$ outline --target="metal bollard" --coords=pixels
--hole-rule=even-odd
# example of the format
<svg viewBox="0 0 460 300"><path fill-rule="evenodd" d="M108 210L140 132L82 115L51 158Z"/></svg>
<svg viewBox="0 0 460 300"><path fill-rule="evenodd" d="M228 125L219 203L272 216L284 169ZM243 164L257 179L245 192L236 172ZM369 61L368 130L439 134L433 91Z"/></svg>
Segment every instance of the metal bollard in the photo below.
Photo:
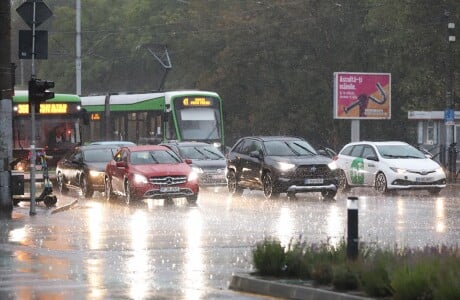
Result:
<svg viewBox="0 0 460 300"><path fill-rule="evenodd" d="M358 240L359 242L358 233L358 197L353 196L349 197L348 196L347 205L347 251L347 259L355 260L358 256Z"/></svg>

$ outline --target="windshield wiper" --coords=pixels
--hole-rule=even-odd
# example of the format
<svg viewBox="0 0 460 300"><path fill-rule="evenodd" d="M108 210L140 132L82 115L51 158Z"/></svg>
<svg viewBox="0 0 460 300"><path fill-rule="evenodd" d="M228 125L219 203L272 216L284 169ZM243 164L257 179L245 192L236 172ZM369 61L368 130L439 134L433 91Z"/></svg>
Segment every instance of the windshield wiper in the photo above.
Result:
<svg viewBox="0 0 460 300"><path fill-rule="evenodd" d="M154 162L157 164L159 163L157 159L154 157L152 153L150 153L150 155Z"/></svg>
<svg viewBox="0 0 460 300"><path fill-rule="evenodd" d="M422 157L410 155L402 155L398 157L403 158L420 158Z"/></svg>
<svg viewBox="0 0 460 300"><path fill-rule="evenodd" d="M219 154L208 149L204 148L203 150L207 152L212 154L213 155L218 158L222 158L220 154L219 156Z"/></svg>
<svg viewBox="0 0 460 300"><path fill-rule="evenodd" d="M297 143L292 143L294 144L300 148L304 150L312 155L315 155L315 153L307 148Z"/></svg>
<svg viewBox="0 0 460 300"><path fill-rule="evenodd" d="M300 153L298 152L290 145L288 144L290 143L286 142L285 143L288 147L295 155L300 156Z"/></svg>

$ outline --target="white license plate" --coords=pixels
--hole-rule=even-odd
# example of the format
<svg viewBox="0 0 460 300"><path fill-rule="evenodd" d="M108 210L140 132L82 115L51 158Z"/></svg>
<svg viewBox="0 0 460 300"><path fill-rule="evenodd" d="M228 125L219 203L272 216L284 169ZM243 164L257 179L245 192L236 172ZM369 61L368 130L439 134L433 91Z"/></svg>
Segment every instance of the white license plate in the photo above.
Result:
<svg viewBox="0 0 460 300"><path fill-rule="evenodd" d="M211 178L214 179L224 179L225 178L223 174L219 174L221 175L212 175Z"/></svg>
<svg viewBox="0 0 460 300"><path fill-rule="evenodd" d="M171 192L176 192L180 191L180 188L178 187L161 187L160 190L160 192L164 193Z"/></svg>
<svg viewBox="0 0 460 300"><path fill-rule="evenodd" d="M324 180L321 178L317 178L313 179L305 179L305 184L323 184Z"/></svg>
<svg viewBox="0 0 460 300"><path fill-rule="evenodd" d="M416 182L429 182L433 181L433 177L417 177L416 180Z"/></svg>

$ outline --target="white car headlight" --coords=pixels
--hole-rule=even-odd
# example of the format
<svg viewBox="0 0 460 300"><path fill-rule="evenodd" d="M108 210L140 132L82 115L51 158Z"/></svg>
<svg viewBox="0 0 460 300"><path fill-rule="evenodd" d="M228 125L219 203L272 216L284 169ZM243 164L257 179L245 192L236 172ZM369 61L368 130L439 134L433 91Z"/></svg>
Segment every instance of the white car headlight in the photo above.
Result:
<svg viewBox="0 0 460 300"><path fill-rule="evenodd" d="M407 172L407 170L405 169L393 167L390 167L390 169L396 173L401 174L403 174Z"/></svg>
<svg viewBox="0 0 460 300"><path fill-rule="evenodd" d="M295 166L295 164L282 162L278 162L278 165L281 171L284 171L282 172L288 171L294 168Z"/></svg>
<svg viewBox="0 0 460 300"><path fill-rule="evenodd" d="M139 174L134 174L133 177L133 181L138 184L147 184L148 182L147 178L143 175Z"/></svg>
<svg viewBox="0 0 460 300"><path fill-rule="evenodd" d="M440 167L436 169L436 173L440 174L445 175L444 169L441 167Z"/></svg>
<svg viewBox="0 0 460 300"><path fill-rule="evenodd" d="M198 179L198 174L197 172L193 170L193 167L192 170L189 174L188 179L188 181L194 181Z"/></svg>

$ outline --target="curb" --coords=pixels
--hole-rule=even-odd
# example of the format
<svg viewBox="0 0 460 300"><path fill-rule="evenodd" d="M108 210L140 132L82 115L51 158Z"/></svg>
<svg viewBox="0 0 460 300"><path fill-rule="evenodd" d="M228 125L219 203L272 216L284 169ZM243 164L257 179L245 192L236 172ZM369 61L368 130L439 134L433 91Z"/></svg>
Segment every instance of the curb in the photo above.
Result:
<svg viewBox="0 0 460 300"><path fill-rule="evenodd" d="M53 214L64 211L71 209L72 207L78 203L78 200L74 200L74 201L70 203L57 208L51 211L51 214Z"/></svg>
<svg viewBox="0 0 460 300"><path fill-rule="evenodd" d="M275 281L265 280L246 275L233 275L229 287L229 289L237 291L257 294L281 298L290 299L328 300L368 300L372 298L333 291L312 287L286 283Z"/></svg>

